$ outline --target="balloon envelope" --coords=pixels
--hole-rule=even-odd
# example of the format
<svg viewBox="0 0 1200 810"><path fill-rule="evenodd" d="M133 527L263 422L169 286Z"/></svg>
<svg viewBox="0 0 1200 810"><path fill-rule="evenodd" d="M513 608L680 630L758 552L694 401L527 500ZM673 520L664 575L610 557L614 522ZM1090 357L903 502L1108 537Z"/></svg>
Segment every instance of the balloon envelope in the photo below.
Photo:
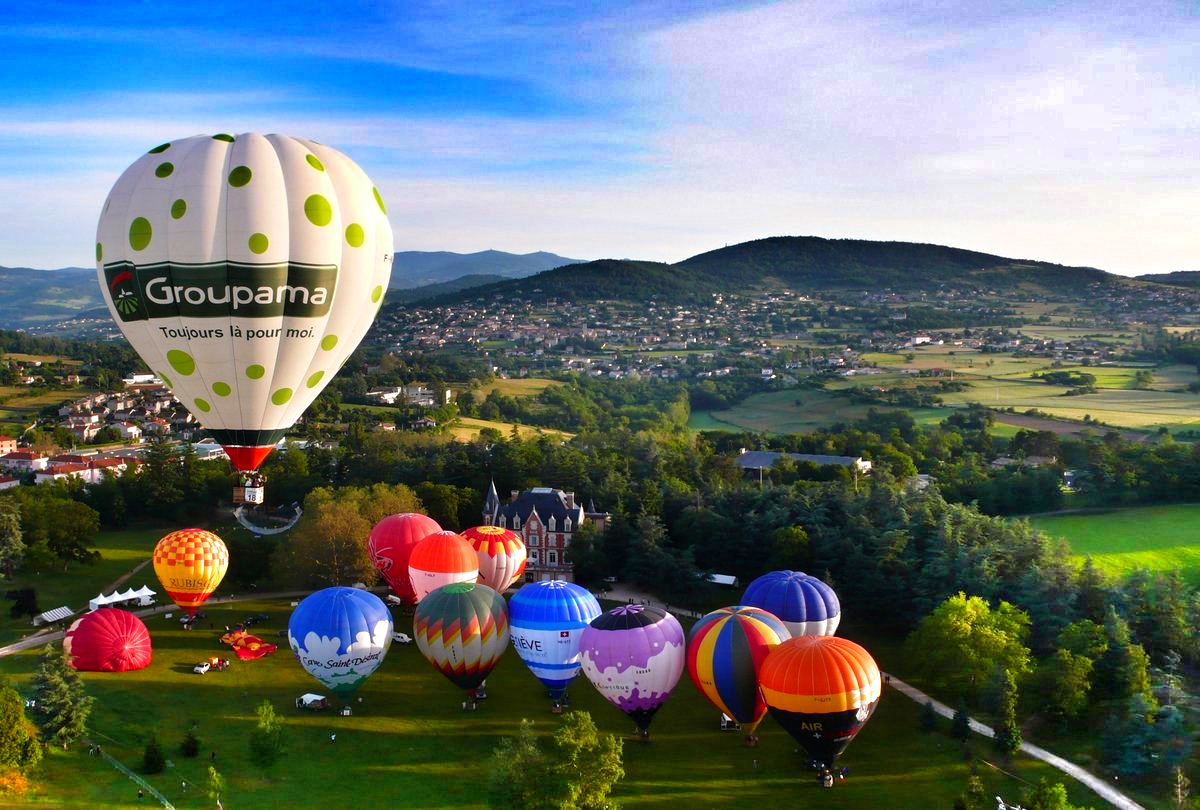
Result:
<svg viewBox="0 0 1200 810"><path fill-rule="evenodd" d="M105 607L84 615L75 621L65 633L63 643L65 653L72 667L81 671L118 672L142 669L150 665L152 658L151 636L142 620L128 611Z"/></svg>
<svg viewBox="0 0 1200 810"><path fill-rule="evenodd" d="M687 648L687 666L690 677L697 688L717 709L740 723L747 735L752 735L768 709L759 688L758 670L771 649L791 637L783 623L771 613L754 607L732 606L709 613L696 622L689 633Z"/></svg>
<svg viewBox="0 0 1200 810"><path fill-rule="evenodd" d="M460 582L476 583L479 576L478 557L470 544L460 534L446 530L442 530L429 535L414 546L410 555L408 568L415 599L418 603L433 590L444 585Z"/></svg>
<svg viewBox="0 0 1200 810"><path fill-rule="evenodd" d="M598 600L588 590L576 584L563 581L539 581L525 584L510 598L509 609L511 641L519 656L555 699L560 700L581 666L580 642L584 628L602 613Z"/></svg>
<svg viewBox="0 0 1200 810"><path fill-rule="evenodd" d="M390 613L382 601L372 593L359 589L343 587L332 587L315 592L304 599L293 611L288 624L288 637L291 648L306 671L332 691L344 696L356 690L381 664L392 642L393 623Z"/></svg>
<svg viewBox="0 0 1200 810"><path fill-rule="evenodd" d="M225 449L238 470L254 470L354 351L380 306L391 272L392 234L381 197L365 173L349 158L329 146L281 135L193 136L160 145L134 162L116 181L103 207L97 230L96 259L98 279L109 311L133 348Z"/></svg>
<svg viewBox="0 0 1200 810"><path fill-rule="evenodd" d="M368 538L368 548L372 561L396 594L407 601L415 603L408 566L413 547L427 536L441 530L440 525L431 518L419 513L401 513L388 516L374 526Z"/></svg>
<svg viewBox="0 0 1200 810"><path fill-rule="evenodd" d="M479 582L502 593L517 582L524 573L526 565L526 550L523 540L514 531L497 526L485 525L470 528L462 532L462 536L471 544L477 553L479 572Z"/></svg>
<svg viewBox="0 0 1200 810"><path fill-rule="evenodd" d="M189 615L193 615L217 588L227 571L229 558L227 548L221 539L211 532L196 527L173 532L160 539L153 552L153 565L158 579L173 601Z"/></svg>
<svg viewBox="0 0 1200 810"><path fill-rule="evenodd" d="M768 654L760 669L760 686L771 715L819 763L830 767L874 712L881 694L881 678L877 665L866 650L854 642L834 636L804 636L793 638L780 644Z"/></svg>
<svg viewBox="0 0 1200 810"><path fill-rule="evenodd" d="M493 589L473 583L459 582L436 588L418 603L414 616L414 636L419 649L431 664L454 684L466 690L474 690L486 679L508 646L508 611L502 596Z"/></svg>
<svg viewBox="0 0 1200 810"><path fill-rule="evenodd" d="M685 641L683 629L673 615L662 610L639 604L619 606L597 617L584 630L581 638L582 668L587 678L607 700L632 718L643 735L647 735L652 718L665 702L682 674L685 656Z"/></svg>
<svg viewBox="0 0 1200 810"><path fill-rule="evenodd" d="M798 571L781 570L767 573L752 581L744 592L741 604L761 608L773 614L785 623L792 636L813 635L834 635L841 618L840 603L834 591L820 579Z"/></svg>

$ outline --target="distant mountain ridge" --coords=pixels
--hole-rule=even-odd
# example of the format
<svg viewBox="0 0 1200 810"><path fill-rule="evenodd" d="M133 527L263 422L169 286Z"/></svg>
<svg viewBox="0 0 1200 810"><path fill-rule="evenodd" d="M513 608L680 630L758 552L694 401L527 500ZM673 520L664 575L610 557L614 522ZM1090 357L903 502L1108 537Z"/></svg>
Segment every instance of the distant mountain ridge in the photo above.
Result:
<svg viewBox="0 0 1200 810"><path fill-rule="evenodd" d="M698 303L717 293L782 287L799 292L870 290L904 292L986 292L990 290L1068 293L1095 284L1133 284L1137 281L1090 267L1070 267L1047 262L1010 258L957 248L917 243L837 239L806 236L759 239L706 252L674 264L606 259L549 270L530 277L478 287L436 300L447 302L497 295L527 297L554 297L570 300L597 299Z"/></svg>
<svg viewBox="0 0 1200 810"><path fill-rule="evenodd" d="M1140 275L1137 279L1154 283L1193 288L1200 288L1200 271L1177 271L1168 273Z"/></svg>
<svg viewBox="0 0 1200 810"><path fill-rule="evenodd" d="M395 253L393 257L393 270L389 289L406 289L450 282L469 276L496 276L504 278L522 278L551 269L581 262L582 260L568 258L542 251L526 254L515 254L494 250L487 250L479 252L464 254L442 251L435 252L405 251Z"/></svg>

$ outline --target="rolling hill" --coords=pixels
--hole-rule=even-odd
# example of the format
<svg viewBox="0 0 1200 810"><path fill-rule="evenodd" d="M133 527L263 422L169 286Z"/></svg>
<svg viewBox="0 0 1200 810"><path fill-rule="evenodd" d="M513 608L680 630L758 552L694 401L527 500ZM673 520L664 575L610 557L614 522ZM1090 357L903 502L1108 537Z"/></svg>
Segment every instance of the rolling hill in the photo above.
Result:
<svg viewBox="0 0 1200 810"><path fill-rule="evenodd" d="M543 251L526 254L513 254L493 249L469 254L442 251L434 252L408 251L397 252L393 258L393 272L389 287L393 289L406 289L450 282L469 276L495 276L505 278L521 278L554 268L577 263L581 260L567 258Z"/></svg>

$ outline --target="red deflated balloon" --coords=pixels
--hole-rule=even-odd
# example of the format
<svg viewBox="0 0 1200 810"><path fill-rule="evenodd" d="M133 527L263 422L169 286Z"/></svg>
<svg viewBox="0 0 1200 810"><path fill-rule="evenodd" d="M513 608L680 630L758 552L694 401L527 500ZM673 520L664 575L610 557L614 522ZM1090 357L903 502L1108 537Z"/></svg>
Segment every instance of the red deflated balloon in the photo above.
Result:
<svg viewBox="0 0 1200 810"><path fill-rule="evenodd" d="M136 615L120 609L104 607L84 615L75 621L66 632L63 643L66 655L73 668L80 671L119 672L142 669L150 665L152 658L151 638L145 625Z"/></svg>

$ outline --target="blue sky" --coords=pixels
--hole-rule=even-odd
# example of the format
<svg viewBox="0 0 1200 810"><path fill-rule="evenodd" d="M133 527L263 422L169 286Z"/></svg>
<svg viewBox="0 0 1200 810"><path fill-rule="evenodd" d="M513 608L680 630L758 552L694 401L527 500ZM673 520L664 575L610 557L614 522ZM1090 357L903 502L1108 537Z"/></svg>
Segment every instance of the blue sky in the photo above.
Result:
<svg viewBox="0 0 1200 810"><path fill-rule="evenodd" d="M577 258L622 257L674 261L727 244L778 234L928 242L1131 274L1200 268L1200 3L1188 2L949 2L525 2L132 2L111 2L5 3L0 36L0 265L46 268L90 265L99 208L120 171L152 145L197 133L278 132L320 140L346 152L365 168L387 199L398 250L546 250Z"/></svg>

